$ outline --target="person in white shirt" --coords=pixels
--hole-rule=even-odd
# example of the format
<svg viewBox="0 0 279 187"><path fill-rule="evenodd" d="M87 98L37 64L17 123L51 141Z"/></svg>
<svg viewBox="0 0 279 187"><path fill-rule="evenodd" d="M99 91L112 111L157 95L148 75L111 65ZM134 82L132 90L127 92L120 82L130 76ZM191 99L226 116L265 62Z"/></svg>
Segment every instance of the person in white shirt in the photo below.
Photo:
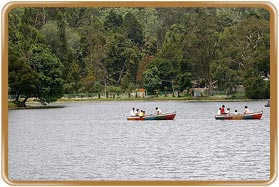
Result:
<svg viewBox="0 0 279 187"><path fill-rule="evenodd" d="M245 106L244 113L245 114L251 113L250 112L247 106Z"/></svg>
<svg viewBox="0 0 279 187"><path fill-rule="evenodd" d="M227 108L226 114L230 115L231 114L230 109L231 108Z"/></svg>
<svg viewBox="0 0 279 187"><path fill-rule="evenodd" d="M221 115L221 109L220 107L217 113L219 115Z"/></svg>
<svg viewBox="0 0 279 187"><path fill-rule="evenodd" d="M130 113L131 116L136 116L135 108L132 108L131 112Z"/></svg>
<svg viewBox="0 0 279 187"><path fill-rule="evenodd" d="M156 108L156 114L159 115L161 114L161 110L157 107Z"/></svg>
<svg viewBox="0 0 279 187"><path fill-rule="evenodd" d="M234 113L235 115L239 115L239 113L236 109Z"/></svg>

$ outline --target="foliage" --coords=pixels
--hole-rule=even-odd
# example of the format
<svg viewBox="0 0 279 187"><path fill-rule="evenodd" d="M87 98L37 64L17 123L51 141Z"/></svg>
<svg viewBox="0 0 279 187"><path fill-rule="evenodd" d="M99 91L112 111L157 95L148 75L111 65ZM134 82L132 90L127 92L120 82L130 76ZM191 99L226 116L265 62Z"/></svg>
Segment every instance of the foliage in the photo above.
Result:
<svg viewBox="0 0 279 187"><path fill-rule="evenodd" d="M141 46L143 43L143 34L142 27L136 18L133 14L128 12L128 13L125 14L123 22L123 31L126 36L127 34L127 38L128 38L137 45Z"/></svg>
<svg viewBox="0 0 279 187"><path fill-rule="evenodd" d="M148 69L144 72L144 77L143 84L144 88L145 88L149 91L153 92L154 90L158 89L161 82L161 80L159 76L159 71L157 67L155 66L152 67Z"/></svg>
<svg viewBox="0 0 279 187"><path fill-rule="evenodd" d="M251 77L246 80L244 84L246 88L246 95L248 98L255 99L265 99L270 97L270 83L269 81L265 81L260 77Z"/></svg>
<svg viewBox="0 0 279 187"><path fill-rule="evenodd" d="M34 46L31 50L31 57L29 62L21 61L15 61L12 63L10 63L9 70L9 88L11 89L11 93L16 95L16 99L15 102L21 106L25 106L27 99L31 97L35 97L42 103L47 103L56 101L59 98L63 96L63 83L62 74L63 66L59 59L54 55L50 51L48 48L44 48L40 46ZM20 96L24 96L24 101L20 103L19 98Z"/></svg>
<svg viewBox="0 0 279 187"><path fill-rule="evenodd" d="M9 65L9 88L11 89L10 93L16 95L16 102L19 102L19 99L20 95L29 96L27 97L32 97L36 94L33 93L39 83L38 76L39 78L38 72L37 72L27 63L23 61L15 61Z"/></svg>
<svg viewBox="0 0 279 187"><path fill-rule="evenodd" d="M109 90L106 87L119 91L132 91L142 87L151 92L156 90L165 91L172 91L173 83L176 91L183 91L192 87L197 82L201 83L212 91L214 88L231 94L235 92L237 85L242 85L250 81L254 82L262 75L269 76L270 60L269 12L261 8L193 8L186 7L168 8L130 8L126 7L114 8L89 8L84 7L62 8L45 7L41 8L31 8L16 8L9 13L9 84L14 94L23 97L36 97L43 102L51 102L62 93L61 85L63 78L65 92L69 94L78 93L102 92ZM54 89L46 81L52 81L53 67L58 69L56 80L58 89L53 96L50 91ZM254 98L268 97L267 92L251 94L247 84L247 96ZM45 66L46 70L36 69L33 63ZM43 86L42 92L38 94L39 86Z"/></svg>
<svg viewBox="0 0 279 187"><path fill-rule="evenodd" d="M48 48L44 48L40 46L35 46L31 49L32 51L32 57L30 60L31 67L38 73L38 84L36 87L34 96L38 98L39 101L43 103L47 102L47 103L56 101L58 98L62 97L64 93L63 86L64 82L62 78L62 72L64 67L63 65L57 57L53 54L52 54Z"/></svg>
<svg viewBox="0 0 279 187"><path fill-rule="evenodd" d="M73 62L70 66L66 77L67 83L65 83L65 92L68 93L77 93L79 89L80 85L79 86L80 76L81 69L80 67L77 63Z"/></svg>
<svg viewBox="0 0 279 187"><path fill-rule="evenodd" d="M181 91L186 90L192 87L192 74L190 72L186 72L183 74L179 74L177 77L177 83L179 86L179 88L177 88Z"/></svg>

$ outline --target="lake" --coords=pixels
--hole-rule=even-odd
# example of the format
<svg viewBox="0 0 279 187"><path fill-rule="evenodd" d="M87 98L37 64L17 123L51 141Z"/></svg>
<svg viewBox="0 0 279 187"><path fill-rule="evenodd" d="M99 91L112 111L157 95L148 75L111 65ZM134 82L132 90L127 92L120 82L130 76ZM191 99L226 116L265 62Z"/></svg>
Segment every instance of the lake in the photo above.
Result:
<svg viewBox="0 0 279 187"><path fill-rule="evenodd" d="M267 101L249 102L196 102L174 101L110 101L108 102L99 102L56 104L66 106L62 108L39 109L9 110L8 115L8 163L9 179L14 180L127 180L200 180L206 181L211 180L270 180L270 108L263 107ZM246 104L252 111L264 111L262 120L219 121L214 118L222 104L234 111L236 109L241 112ZM127 121L126 118L129 114L132 107L142 109L149 113L155 113L155 107L159 107L163 113L176 111L176 118L171 121Z"/></svg>

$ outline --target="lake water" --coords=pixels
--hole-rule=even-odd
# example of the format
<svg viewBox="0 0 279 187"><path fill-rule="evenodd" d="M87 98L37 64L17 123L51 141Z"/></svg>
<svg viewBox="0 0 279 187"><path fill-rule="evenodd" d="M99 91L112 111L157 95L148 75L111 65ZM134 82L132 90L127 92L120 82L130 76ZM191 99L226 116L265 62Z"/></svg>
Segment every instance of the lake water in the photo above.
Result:
<svg viewBox="0 0 279 187"><path fill-rule="evenodd" d="M10 180L177 180L270 180L270 108L264 107L265 101L257 102L195 102L173 101L131 101L119 102L108 102L73 103L63 104L64 108L11 110L8 113L9 125L8 144L9 148L8 154L9 176ZM214 117L222 104L242 112L245 105L249 106L250 110L255 111L264 110L262 120L218 121ZM176 111L177 115L174 121L126 121L132 107L143 109L148 113L154 113L156 105L164 112L171 112Z"/></svg>

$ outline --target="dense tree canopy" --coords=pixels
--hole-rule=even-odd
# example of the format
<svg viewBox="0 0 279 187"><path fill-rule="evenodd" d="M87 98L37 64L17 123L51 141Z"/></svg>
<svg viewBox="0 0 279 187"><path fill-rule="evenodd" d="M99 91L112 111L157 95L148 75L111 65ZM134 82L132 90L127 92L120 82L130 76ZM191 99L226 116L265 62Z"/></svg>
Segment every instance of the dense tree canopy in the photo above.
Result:
<svg viewBox="0 0 279 187"><path fill-rule="evenodd" d="M151 92L155 90L172 91L174 82L176 91L184 91L196 86L196 82L203 82L202 86L211 90L215 89L225 91L229 94L234 93L238 85L244 85L247 90L247 96L251 98L264 98L269 97L269 82L263 81L261 77L269 75L270 61L270 42L269 13L265 9L259 8L16 8L9 13L9 86L11 93L23 98L35 97L44 102L50 102L54 101L65 93L82 93L103 92L106 85L112 90L118 90L130 92L142 87ZM263 85L265 89L257 92L251 92L258 84Z"/></svg>

